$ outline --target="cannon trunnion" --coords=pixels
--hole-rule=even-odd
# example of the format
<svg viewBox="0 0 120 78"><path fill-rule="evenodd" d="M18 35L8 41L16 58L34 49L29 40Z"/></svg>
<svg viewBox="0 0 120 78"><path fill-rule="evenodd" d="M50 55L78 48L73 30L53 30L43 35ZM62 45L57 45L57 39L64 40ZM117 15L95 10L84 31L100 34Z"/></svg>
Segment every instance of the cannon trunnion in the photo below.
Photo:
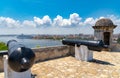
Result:
<svg viewBox="0 0 120 78"><path fill-rule="evenodd" d="M87 46L89 50L100 51L104 48L107 48L107 46L105 46L102 40L90 40L92 41L86 40L77 40L67 39L63 39L62 42L64 45L74 46L77 45L78 46L83 45Z"/></svg>
<svg viewBox="0 0 120 78"><path fill-rule="evenodd" d="M8 48L8 63L11 69L17 72L22 72L26 71L31 68L34 63L35 55L33 51L29 48L25 47L24 45L19 43L15 40L10 40L10 42L9 40L7 44Z"/></svg>

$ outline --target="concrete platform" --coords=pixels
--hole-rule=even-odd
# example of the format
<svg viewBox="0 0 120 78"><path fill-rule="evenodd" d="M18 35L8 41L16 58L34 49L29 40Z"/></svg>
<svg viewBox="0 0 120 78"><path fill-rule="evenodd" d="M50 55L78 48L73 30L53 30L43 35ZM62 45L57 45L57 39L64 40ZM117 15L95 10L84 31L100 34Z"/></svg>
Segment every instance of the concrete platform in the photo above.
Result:
<svg viewBox="0 0 120 78"><path fill-rule="evenodd" d="M92 52L94 53L93 56L94 60L91 62L82 62L77 60L73 57L72 56L60 58L46 61L35 64L34 65L32 68L32 74L36 75L36 78L120 78L120 52L108 52L102 51L104 52ZM4 78L4 74L2 73L0 73L0 78Z"/></svg>

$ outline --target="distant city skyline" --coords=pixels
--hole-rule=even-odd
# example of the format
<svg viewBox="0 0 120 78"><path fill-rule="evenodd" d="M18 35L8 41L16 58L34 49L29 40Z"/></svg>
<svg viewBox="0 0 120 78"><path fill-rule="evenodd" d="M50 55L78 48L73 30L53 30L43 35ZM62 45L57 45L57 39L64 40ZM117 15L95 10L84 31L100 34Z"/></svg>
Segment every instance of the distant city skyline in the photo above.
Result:
<svg viewBox="0 0 120 78"><path fill-rule="evenodd" d="M93 34L94 32L93 28L92 27L98 19L103 18L110 18L116 26L117 25L118 25L116 29L115 28L114 33L120 33L120 14L119 5L120 1L116 0L91 0L93 1L87 0L82 1L80 0L72 0L74 1L68 0L51 0L53 1L47 0L1 0L0 5L0 35L3 34L22 34L20 33L27 34L77 34L81 33L88 34Z"/></svg>

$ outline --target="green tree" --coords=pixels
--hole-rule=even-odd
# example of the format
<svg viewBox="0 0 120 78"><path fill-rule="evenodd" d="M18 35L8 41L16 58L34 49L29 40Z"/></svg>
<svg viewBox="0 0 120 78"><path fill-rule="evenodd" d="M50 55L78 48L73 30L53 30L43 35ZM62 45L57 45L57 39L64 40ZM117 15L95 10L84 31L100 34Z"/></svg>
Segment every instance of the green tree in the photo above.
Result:
<svg viewBox="0 0 120 78"><path fill-rule="evenodd" d="M118 38L117 41L120 45L120 38Z"/></svg>
<svg viewBox="0 0 120 78"><path fill-rule="evenodd" d="M0 42L0 51L3 50L7 50L7 47L5 43L4 42Z"/></svg>

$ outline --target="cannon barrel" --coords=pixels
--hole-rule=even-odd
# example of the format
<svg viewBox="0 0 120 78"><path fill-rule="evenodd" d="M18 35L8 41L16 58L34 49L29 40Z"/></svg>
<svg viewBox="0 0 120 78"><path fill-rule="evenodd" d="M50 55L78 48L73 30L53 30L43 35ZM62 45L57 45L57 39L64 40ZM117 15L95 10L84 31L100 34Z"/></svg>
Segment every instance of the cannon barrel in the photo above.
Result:
<svg viewBox="0 0 120 78"><path fill-rule="evenodd" d="M29 48L25 47L24 45L19 43L15 40L10 40L10 42L9 40L7 44L8 48L8 63L10 67L13 71L19 72L23 72L26 71L31 68L34 63L35 55L33 51Z"/></svg>
<svg viewBox="0 0 120 78"><path fill-rule="evenodd" d="M78 46L83 45L87 46L89 50L100 51L104 48L107 48L106 44L105 46L102 40L90 40L92 41L88 40L77 40L67 39L63 39L62 42L64 45L74 46L77 45Z"/></svg>

